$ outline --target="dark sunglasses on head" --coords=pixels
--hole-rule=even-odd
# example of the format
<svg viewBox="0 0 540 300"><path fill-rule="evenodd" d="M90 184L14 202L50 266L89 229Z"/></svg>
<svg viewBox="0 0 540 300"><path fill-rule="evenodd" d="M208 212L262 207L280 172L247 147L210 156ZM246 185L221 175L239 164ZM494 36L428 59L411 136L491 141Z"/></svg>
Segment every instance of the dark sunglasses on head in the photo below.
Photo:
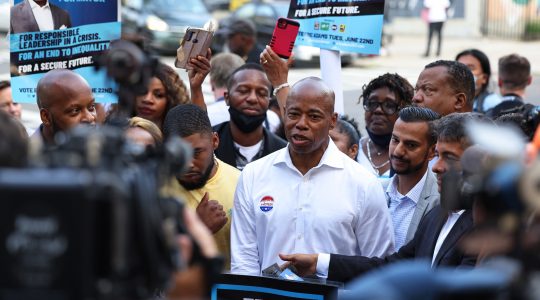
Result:
<svg viewBox="0 0 540 300"><path fill-rule="evenodd" d="M364 102L363 106L365 110L369 112L373 112L376 111L379 106L380 106L383 112L387 115L392 115L399 111L400 107L397 103L390 101L379 102L377 101L366 101L368 102Z"/></svg>

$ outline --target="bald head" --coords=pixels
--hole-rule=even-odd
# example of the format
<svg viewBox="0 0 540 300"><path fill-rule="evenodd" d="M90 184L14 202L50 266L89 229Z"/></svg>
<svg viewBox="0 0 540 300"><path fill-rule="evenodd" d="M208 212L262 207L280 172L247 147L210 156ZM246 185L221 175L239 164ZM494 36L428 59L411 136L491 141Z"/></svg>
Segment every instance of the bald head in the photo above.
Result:
<svg viewBox="0 0 540 300"><path fill-rule="evenodd" d="M307 169L317 164L325 151L329 143L329 132L336 124L337 116L334 112L334 105L335 97L334 93L321 79L313 77L308 77L298 82L292 87L287 99L285 107L284 127L286 136L290 144L289 148L293 163L302 172L307 172Z"/></svg>
<svg viewBox="0 0 540 300"><path fill-rule="evenodd" d="M288 108L292 101L301 101L303 100L308 101L318 99L320 100L321 108L326 112L331 114L334 112L335 96L334 92L322 79L315 77L308 77L299 81L293 85L290 92L286 104Z"/></svg>
<svg viewBox="0 0 540 300"><path fill-rule="evenodd" d="M59 103L63 103L66 100L82 93L91 94L91 90L87 81L80 75L68 69L58 69L47 72L39 81L37 87L37 103L39 108L48 108L52 105Z"/></svg>
<svg viewBox="0 0 540 300"><path fill-rule="evenodd" d="M51 70L43 76L38 83L37 88L37 102L40 109L40 115L43 125L42 134L46 142L53 143L53 137L59 131L63 131L68 130L80 124L88 124L95 125L96 121L96 114L94 98L90 87L86 80L78 74L70 70L65 69Z"/></svg>

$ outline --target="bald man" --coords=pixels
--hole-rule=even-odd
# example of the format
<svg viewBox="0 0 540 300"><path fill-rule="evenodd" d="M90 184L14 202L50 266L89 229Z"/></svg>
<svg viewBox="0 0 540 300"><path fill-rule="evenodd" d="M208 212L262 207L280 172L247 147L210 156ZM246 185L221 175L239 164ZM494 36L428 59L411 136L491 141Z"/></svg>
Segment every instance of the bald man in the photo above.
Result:
<svg viewBox="0 0 540 300"><path fill-rule="evenodd" d="M37 88L37 103L40 110L40 115L42 123L33 136L40 136L43 140L45 144L54 145L54 137L57 132L69 130L79 124L95 125L96 121L96 116L95 101L90 87L86 80L78 74L68 69L59 69L50 71L43 76L38 83Z"/></svg>
<svg viewBox="0 0 540 300"><path fill-rule="evenodd" d="M293 86L286 101L284 119L286 136L289 142L288 146L247 165L240 176L235 195L231 236L231 250L232 256L231 271L238 274L259 275L262 270L275 263L281 263L278 253L336 251L342 254L360 254L370 256L383 256L393 251L393 231L383 190L377 178L340 151L329 137L329 132L336 124L337 116L334 112L334 92L318 78L310 77L300 81Z"/></svg>

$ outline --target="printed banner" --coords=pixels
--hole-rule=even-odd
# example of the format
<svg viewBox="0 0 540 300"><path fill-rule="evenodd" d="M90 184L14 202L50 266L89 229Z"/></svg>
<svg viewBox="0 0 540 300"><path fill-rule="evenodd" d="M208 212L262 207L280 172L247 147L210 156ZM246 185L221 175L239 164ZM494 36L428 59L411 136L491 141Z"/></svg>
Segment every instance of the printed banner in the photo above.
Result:
<svg viewBox="0 0 540 300"><path fill-rule="evenodd" d="M119 7L119 0L48 0L48 8L39 7L33 0L15 0L15 6L11 8L10 35L11 69L11 79L13 98L18 102L36 102L36 89L38 81L47 72L54 69L70 69L81 75L89 82L97 102L116 102L117 98L114 89L113 83L107 79L104 70L96 71L96 65L95 56L108 49L110 42L120 38L121 26L118 15Z"/></svg>
<svg viewBox="0 0 540 300"><path fill-rule="evenodd" d="M326 49L367 54L379 54L383 22L384 8L384 0L291 0L288 17L297 20L300 24L300 30L296 41L296 45L303 45L316 47Z"/></svg>

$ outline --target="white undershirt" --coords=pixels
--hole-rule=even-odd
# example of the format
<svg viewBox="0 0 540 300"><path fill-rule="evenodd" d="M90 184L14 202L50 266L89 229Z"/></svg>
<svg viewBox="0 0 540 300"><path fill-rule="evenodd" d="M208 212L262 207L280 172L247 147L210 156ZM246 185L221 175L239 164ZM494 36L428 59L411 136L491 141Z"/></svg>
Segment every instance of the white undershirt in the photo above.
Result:
<svg viewBox="0 0 540 300"><path fill-rule="evenodd" d="M30 3L34 17L39 27L40 31L45 31L54 30L54 25L53 18L49 3L47 0L47 3L42 7L40 6L32 0L29 0Z"/></svg>
<svg viewBox="0 0 540 300"><path fill-rule="evenodd" d="M440 249L444 241L451 230L457 221L464 211L465 210L460 210L462 211L454 212L450 213L445 224L444 225L441 230L435 246L433 255L432 260L432 265L434 263Z"/></svg>
<svg viewBox="0 0 540 300"><path fill-rule="evenodd" d="M235 146L238 148L240 153L245 157L248 162L251 162L252 160L259 151L263 141L262 138L257 144L250 146L242 146L234 142Z"/></svg>

